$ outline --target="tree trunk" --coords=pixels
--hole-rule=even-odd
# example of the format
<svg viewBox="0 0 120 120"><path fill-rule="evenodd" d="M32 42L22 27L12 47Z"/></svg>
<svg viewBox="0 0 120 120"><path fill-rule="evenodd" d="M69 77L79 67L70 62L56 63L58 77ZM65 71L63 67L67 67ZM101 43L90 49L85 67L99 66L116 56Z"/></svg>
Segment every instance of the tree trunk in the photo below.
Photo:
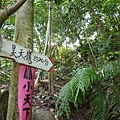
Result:
<svg viewBox="0 0 120 120"><path fill-rule="evenodd" d="M23 47L33 49L33 0L27 0L27 2L17 11L16 16L16 21L15 38L15 42L23 46ZM13 65L11 79L11 83L9 96L8 107L7 120L18 120L18 114L17 110L18 112L17 101L17 92L18 80L19 64L14 62ZM21 0L17 0L19 1Z"/></svg>
<svg viewBox="0 0 120 120"><path fill-rule="evenodd" d="M53 4L52 0L51 0L49 4L49 19L48 17L49 23L49 27L48 25L49 29L48 27L49 31L49 43L48 50L49 54L48 52L50 58L51 56L51 46L52 32L52 2ZM53 73L48 73L49 84L48 89L49 89L49 93L52 94L53 92Z"/></svg>

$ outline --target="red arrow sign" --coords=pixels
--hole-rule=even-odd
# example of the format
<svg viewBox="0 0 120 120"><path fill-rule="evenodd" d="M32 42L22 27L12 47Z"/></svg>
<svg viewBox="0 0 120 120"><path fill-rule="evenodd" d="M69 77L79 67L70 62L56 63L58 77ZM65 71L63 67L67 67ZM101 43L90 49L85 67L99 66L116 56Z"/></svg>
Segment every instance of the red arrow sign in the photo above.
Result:
<svg viewBox="0 0 120 120"><path fill-rule="evenodd" d="M53 74L54 70L54 66L52 66L49 71L50 72L52 72ZM54 65L54 59L52 58L50 58L51 61Z"/></svg>

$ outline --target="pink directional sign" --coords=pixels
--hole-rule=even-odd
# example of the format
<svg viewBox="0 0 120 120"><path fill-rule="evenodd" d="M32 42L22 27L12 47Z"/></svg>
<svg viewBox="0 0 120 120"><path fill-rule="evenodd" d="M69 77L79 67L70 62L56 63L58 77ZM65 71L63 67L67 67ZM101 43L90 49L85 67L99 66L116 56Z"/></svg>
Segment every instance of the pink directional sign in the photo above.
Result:
<svg viewBox="0 0 120 120"><path fill-rule="evenodd" d="M18 88L18 106L19 116L19 120L30 120L30 117L32 105L32 95L34 82L35 74L36 69L31 67L29 67L25 65L20 65L19 75Z"/></svg>

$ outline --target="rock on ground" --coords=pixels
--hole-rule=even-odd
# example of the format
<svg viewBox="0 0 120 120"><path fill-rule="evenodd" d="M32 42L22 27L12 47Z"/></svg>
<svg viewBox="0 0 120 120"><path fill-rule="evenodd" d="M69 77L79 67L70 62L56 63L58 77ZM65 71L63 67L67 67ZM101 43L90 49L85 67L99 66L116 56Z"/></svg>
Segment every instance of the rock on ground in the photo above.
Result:
<svg viewBox="0 0 120 120"><path fill-rule="evenodd" d="M41 108L33 107L32 110L33 108L32 115L32 120L55 120L55 119L51 112L50 111L43 108Z"/></svg>

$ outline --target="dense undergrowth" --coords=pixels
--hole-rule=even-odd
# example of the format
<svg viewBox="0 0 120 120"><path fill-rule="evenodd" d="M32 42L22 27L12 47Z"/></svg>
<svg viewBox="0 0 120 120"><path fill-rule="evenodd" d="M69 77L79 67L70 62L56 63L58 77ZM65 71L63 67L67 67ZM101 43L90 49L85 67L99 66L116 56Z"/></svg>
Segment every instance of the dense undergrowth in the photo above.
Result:
<svg viewBox="0 0 120 120"><path fill-rule="evenodd" d="M78 108L79 105L82 105L83 101L85 101L86 97L88 98L86 99L90 99L90 105L92 114L95 119L96 120L107 120L120 119L120 77L120 61L112 61L100 67L95 69L91 68L87 68L79 69L71 80L61 89L58 100L57 99L57 104L56 106L58 115L62 115L65 112L68 119L70 119L70 113L71 115L70 106L69 102L73 102L75 107ZM61 103L59 106L58 103Z"/></svg>

